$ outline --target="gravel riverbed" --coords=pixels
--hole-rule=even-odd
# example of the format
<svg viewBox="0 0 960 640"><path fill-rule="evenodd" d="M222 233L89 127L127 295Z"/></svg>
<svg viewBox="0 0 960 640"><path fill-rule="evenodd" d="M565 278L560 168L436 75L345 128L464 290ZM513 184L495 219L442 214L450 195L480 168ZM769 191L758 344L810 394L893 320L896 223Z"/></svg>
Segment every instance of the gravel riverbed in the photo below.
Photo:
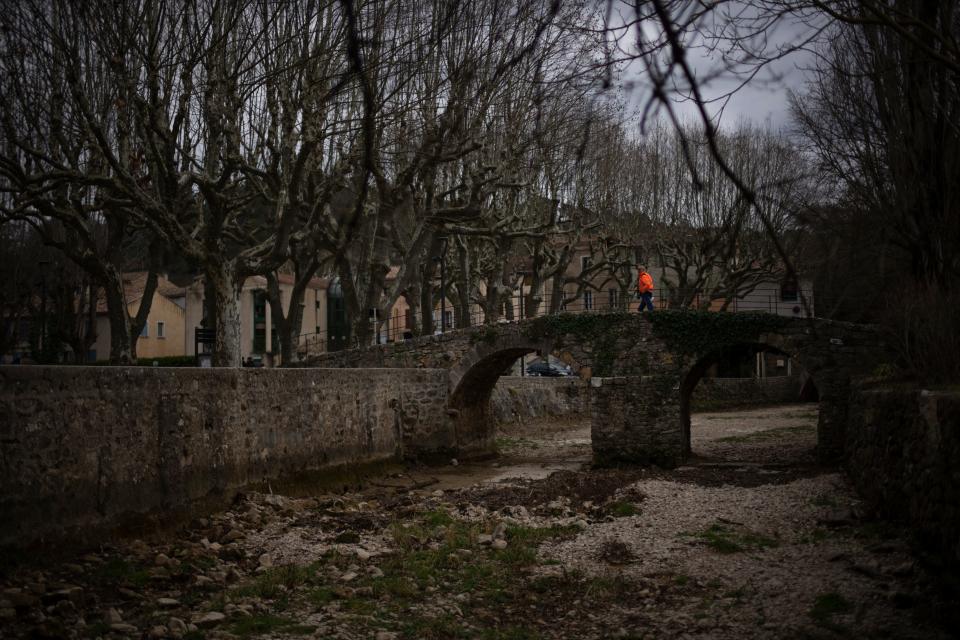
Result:
<svg viewBox="0 0 960 640"><path fill-rule="evenodd" d="M543 421L505 429L498 441L502 456L490 461L405 470L330 491L300 489L296 495L249 493L239 497L231 509L197 519L177 530L116 540L90 551L5 558L0 576L0 638L326 638L387 640L403 638L950 638L937 621L949 603L914 558L901 532L867 517L842 472L814 464L816 405L795 405L736 412L696 414L692 426L694 458L680 469L591 469L589 424L573 421Z"/></svg>

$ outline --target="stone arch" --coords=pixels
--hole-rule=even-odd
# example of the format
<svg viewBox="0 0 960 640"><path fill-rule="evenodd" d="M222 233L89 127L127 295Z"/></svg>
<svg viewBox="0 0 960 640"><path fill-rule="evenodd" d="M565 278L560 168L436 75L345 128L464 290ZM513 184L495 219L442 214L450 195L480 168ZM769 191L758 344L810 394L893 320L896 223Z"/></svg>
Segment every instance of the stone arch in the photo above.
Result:
<svg viewBox="0 0 960 640"><path fill-rule="evenodd" d="M744 350L754 353L776 353L790 358L795 362L813 379L815 373L810 370L811 365L804 356L803 352L794 348L784 336L777 334L766 334L753 341L730 342L699 356L682 372L678 385L679 399L679 415L683 450L682 454L684 458L691 454L691 405L693 392L708 368L725 357Z"/></svg>
<svg viewBox="0 0 960 640"><path fill-rule="evenodd" d="M495 427L489 406L492 393L497 381L519 357L533 353L543 354L554 353L554 344L548 340L532 340L518 334L499 335L494 339L479 342L460 359L456 366L450 369L448 381L449 389L449 406L454 422L458 448L462 455L488 453L494 450Z"/></svg>

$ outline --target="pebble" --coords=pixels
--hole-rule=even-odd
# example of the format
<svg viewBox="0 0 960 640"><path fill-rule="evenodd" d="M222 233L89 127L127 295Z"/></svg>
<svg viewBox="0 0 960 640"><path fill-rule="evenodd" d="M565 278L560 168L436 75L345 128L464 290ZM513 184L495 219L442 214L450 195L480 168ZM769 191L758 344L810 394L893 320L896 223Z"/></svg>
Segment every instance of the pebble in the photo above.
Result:
<svg viewBox="0 0 960 640"><path fill-rule="evenodd" d="M46 585L41 582L31 582L26 585L26 589L32 593L39 595L43 595L46 591Z"/></svg>
<svg viewBox="0 0 960 640"><path fill-rule="evenodd" d="M497 539L492 542L491 546L493 549L500 550L507 548L508 544L506 540L502 539Z"/></svg>
<svg viewBox="0 0 960 640"><path fill-rule="evenodd" d="M109 608L103 615L103 619L105 623L110 625L120 623L122 622L122 618L119 612L116 608Z"/></svg>
<svg viewBox="0 0 960 640"><path fill-rule="evenodd" d="M180 601L173 598L161 597L156 600L157 605L165 608L176 607L180 605Z"/></svg>
<svg viewBox="0 0 960 640"><path fill-rule="evenodd" d="M364 549L358 548L356 551L356 555L359 560L364 561L369 560L372 556L372 554Z"/></svg>
<svg viewBox="0 0 960 640"><path fill-rule="evenodd" d="M237 529L232 529L220 540L224 543L230 543L244 538L244 533Z"/></svg>
<svg viewBox="0 0 960 640"><path fill-rule="evenodd" d="M166 566L171 564L171 560L166 554L160 553L155 558L153 563L157 566Z"/></svg>
<svg viewBox="0 0 960 640"><path fill-rule="evenodd" d="M185 621L179 618L175 617L171 617L168 621L167 626L171 633L177 634L181 635L186 633L188 629Z"/></svg>
<svg viewBox="0 0 960 640"><path fill-rule="evenodd" d="M193 619L193 623L202 628L210 628L216 626L226 619L226 617L222 612L211 611Z"/></svg>
<svg viewBox="0 0 960 640"><path fill-rule="evenodd" d="M54 611L63 617L67 617L77 613L76 605L71 600L65 599L57 602L54 606Z"/></svg>
<svg viewBox="0 0 960 640"><path fill-rule="evenodd" d="M137 627L131 624L123 623L115 623L110 625L110 629L115 632L122 633L136 634L139 630Z"/></svg>
<svg viewBox="0 0 960 640"><path fill-rule="evenodd" d="M22 588L6 588L3 593L5 600L9 601L16 608L21 608L32 607L39 603L39 599L33 594L25 592Z"/></svg>

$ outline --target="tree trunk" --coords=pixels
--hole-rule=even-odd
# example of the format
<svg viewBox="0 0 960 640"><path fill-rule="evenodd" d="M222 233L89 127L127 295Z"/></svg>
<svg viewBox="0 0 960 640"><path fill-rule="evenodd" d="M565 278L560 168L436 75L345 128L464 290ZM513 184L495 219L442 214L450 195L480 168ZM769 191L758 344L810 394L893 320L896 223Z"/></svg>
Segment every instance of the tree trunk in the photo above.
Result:
<svg viewBox="0 0 960 640"><path fill-rule="evenodd" d="M432 273L426 268L420 287L420 329L421 335L432 335L434 331L434 325L433 318L434 306L432 281Z"/></svg>
<svg viewBox="0 0 960 640"><path fill-rule="evenodd" d="M456 291L458 303L457 314L457 328L469 328L472 324L472 319L470 309L470 265L468 248L465 243L457 242L458 277L457 275Z"/></svg>
<svg viewBox="0 0 960 640"><path fill-rule="evenodd" d="M532 278L530 289L526 295L524 301L523 315L527 318L536 317L540 314L540 307L543 301L543 292L544 286L542 281L539 276L535 274Z"/></svg>
<svg viewBox="0 0 960 640"><path fill-rule="evenodd" d="M299 300L291 300L286 322L285 331L287 338L285 341L281 335L281 362L282 366L289 366L295 363L299 360L298 350L299 344L299 338L302 329L303 309L302 303L303 293L301 290Z"/></svg>
<svg viewBox="0 0 960 640"><path fill-rule="evenodd" d="M298 354L299 338L301 331L304 307L302 303L306 289L294 286L291 292L291 297L286 315L282 307L282 297L276 278L271 275L268 279L268 286L267 290L273 324L279 337L281 366L287 367L299 360Z"/></svg>
<svg viewBox="0 0 960 640"><path fill-rule="evenodd" d="M564 279L563 274L558 270L551 279L551 295L549 307L549 314L555 314L561 310L564 300Z"/></svg>
<svg viewBox="0 0 960 640"><path fill-rule="evenodd" d="M122 274L115 269L106 269L103 283L106 301L111 340L110 355L109 359L111 364L127 365L136 363L135 347L131 335L131 327L123 285Z"/></svg>
<svg viewBox="0 0 960 640"><path fill-rule="evenodd" d="M494 324L498 322L500 318L501 308L501 300L499 283L493 281L488 287L486 292L484 310L486 324Z"/></svg>
<svg viewBox="0 0 960 640"><path fill-rule="evenodd" d="M219 367L241 367L241 340L240 295L241 285L237 284L232 263L227 264L209 264L206 270L207 281L211 288L207 295L214 299L216 314L214 326L216 331L216 340L213 353L213 365Z"/></svg>

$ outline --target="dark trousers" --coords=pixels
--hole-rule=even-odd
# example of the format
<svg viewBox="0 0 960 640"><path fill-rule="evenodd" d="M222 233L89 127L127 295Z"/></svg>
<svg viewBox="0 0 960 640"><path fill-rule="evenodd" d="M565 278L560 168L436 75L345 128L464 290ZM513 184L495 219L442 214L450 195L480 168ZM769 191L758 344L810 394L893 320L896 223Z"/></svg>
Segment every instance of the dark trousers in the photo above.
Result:
<svg viewBox="0 0 960 640"><path fill-rule="evenodd" d="M640 304L638 309L638 313L643 311L646 306L651 312L654 310L653 297L653 292L647 291L649 292L642 293L640 297Z"/></svg>

